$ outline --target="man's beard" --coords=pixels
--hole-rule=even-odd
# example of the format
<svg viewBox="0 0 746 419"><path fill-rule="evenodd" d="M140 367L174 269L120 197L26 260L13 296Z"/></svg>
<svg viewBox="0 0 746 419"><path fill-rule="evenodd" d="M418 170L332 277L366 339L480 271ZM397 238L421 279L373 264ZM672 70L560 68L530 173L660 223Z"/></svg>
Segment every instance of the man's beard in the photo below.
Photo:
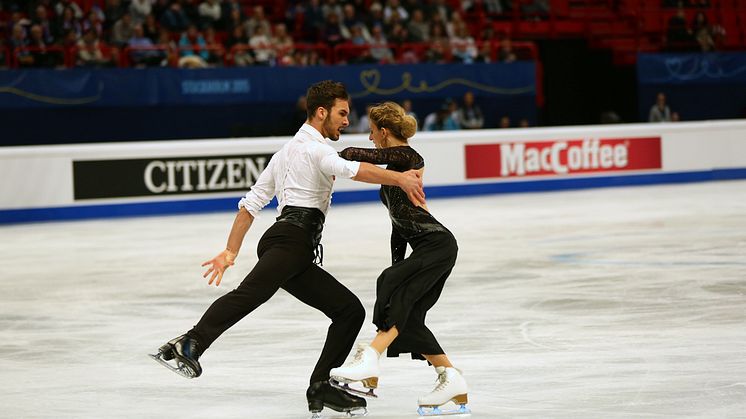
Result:
<svg viewBox="0 0 746 419"><path fill-rule="evenodd" d="M338 141L339 139L339 132L332 127L330 114L324 121L323 125L324 129L326 132L326 137L333 141Z"/></svg>

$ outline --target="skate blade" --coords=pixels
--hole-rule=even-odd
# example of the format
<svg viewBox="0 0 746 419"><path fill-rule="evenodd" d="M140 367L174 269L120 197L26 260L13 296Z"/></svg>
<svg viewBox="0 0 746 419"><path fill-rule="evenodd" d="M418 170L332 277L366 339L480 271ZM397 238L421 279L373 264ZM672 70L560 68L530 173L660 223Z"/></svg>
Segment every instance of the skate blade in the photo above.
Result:
<svg viewBox="0 0 746 419"><path fill-rule="evenodd" d="M458 408L452 409L442 409L438 406L433 407L425 406L420 406L417 410L418 415L423 416L453 416L457 415L470 416L471 411L466 405L462 404Z"/></svg>
<svg viewBox="0 0 746 419"><path fill-rule="evenodd" d="M378 398L378 395L374 393L374 389L369 389L368 391L364 391L353 388L349 386L349 383L341 382L334 378L330 378L329 382L332 387L339 389L346 392L350 394L358 395L363 397Z"/></svg>
<svg viewBox="0 0 746 419"><path fill-rule="evenodd" d="M157 354L149 354L147 355L157 362L173 372L179 375L188 379L194 379L194 372L188 367L184 364L177 361L177 366L175 366L166 361L162 357L162 353L160 352Z"/></svg>
<svg viewBox="0 0 746 419"><path fill-rule="evenodd" d="M338 412L334 411L329 415L322 415L321 412L312 412L311 419L339 419L346 418L363 417L368 415L367 408L363 407L361 408L355 409L345 412Z"/></svg>

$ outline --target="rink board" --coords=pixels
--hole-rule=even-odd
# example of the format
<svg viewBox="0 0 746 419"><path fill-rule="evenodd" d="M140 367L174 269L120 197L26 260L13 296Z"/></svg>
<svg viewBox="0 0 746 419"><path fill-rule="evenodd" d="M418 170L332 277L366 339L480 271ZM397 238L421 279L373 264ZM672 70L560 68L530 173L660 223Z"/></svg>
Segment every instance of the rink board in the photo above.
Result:
<svg viewBox="0 0 746 419"><path fill-rule="evenodd" d="M511 193L746 178L746 121L709 121L671 124L644 124L418 133L410 142L426 159L426 194L430 198L502 193ZM4 223L235 210L238 200L253 183L270 158L290 137L273 137L51 146L9 147L0 149L0 223ZM377 186L339 178L335 184L334 204L378 200ZM349 134L333 146L339 149L349 146L370 147L367 136Z"/></svg>

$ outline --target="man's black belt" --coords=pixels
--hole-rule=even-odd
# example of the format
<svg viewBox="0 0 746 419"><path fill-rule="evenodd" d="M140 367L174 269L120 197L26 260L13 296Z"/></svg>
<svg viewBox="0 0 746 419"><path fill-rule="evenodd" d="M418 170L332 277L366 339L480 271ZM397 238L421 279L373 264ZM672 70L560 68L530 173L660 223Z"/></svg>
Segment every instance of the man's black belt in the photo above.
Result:
<svg viewBox="0 0 746 419"><path fill-rule="evenodd" d="M324 213L317 208L312 208L292 206L285 206L280 215L276 219L277 222L285 222L299 227L308 232L311 238L313 247L315 248L315 258L314 262L321 265L323 261L323 247L320 243L325 219Z"/></svg>

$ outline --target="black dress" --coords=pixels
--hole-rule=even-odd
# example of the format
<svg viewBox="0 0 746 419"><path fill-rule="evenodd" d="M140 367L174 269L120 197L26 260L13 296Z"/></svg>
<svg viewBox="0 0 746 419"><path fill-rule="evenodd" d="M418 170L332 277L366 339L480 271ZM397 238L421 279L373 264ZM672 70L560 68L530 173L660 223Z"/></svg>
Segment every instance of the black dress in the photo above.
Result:
<svg viewBox="0 0 746 419"><path fill-rule="evenodd" d="M397 327L399 335L387 350L387 356L395 357L402 353L410 352L413 359L425 359L422 355L436 355L445 353L425 323L426 313L437 301L455 263L458 249L456 241L450 231L424 209L413 205L401 187L382 185L380 191L380 198L389 211L392 224L391 244L392 266L383 271L377 281L377 298L374 309L373 321L379 330L386 331L393 326ZM387 164L387 169L401 172L424 167L424 159L408 145L381 149L346 148L340 154L344 159L377 164ZM405 258L406 244L411 245L412 251L409 257Z"/></svg>

